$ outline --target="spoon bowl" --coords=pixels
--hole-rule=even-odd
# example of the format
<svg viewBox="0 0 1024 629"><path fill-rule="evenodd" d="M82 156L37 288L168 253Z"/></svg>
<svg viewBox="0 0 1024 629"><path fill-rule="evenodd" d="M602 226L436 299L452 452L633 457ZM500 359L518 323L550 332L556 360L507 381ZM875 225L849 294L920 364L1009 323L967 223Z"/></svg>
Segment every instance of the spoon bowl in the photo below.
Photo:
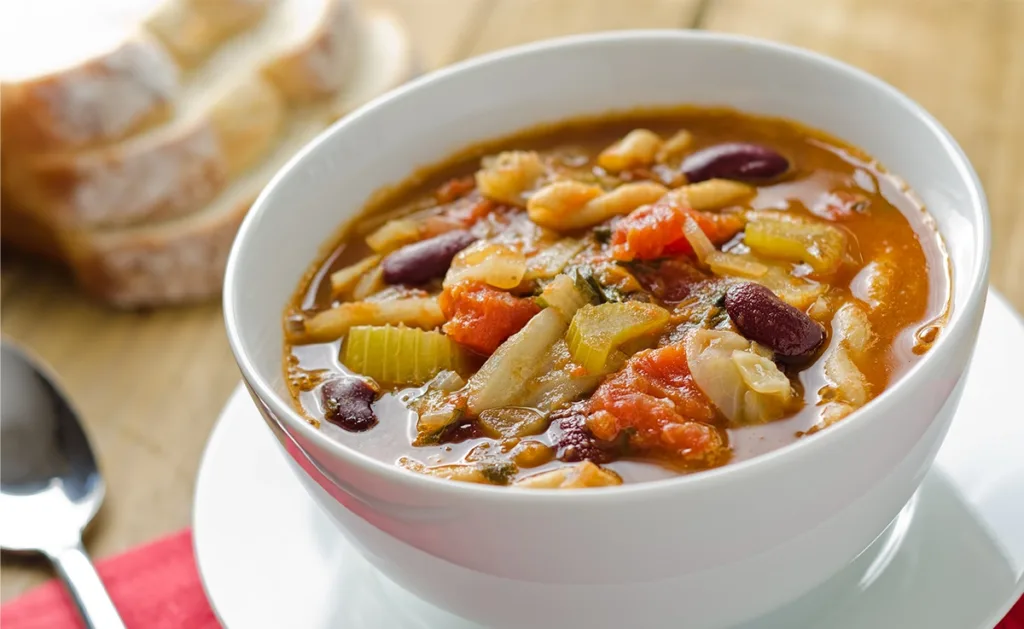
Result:
<svg viewBox="0 0 1024 629"><path fill-rule="evenodd" d="M104 497L105 487L93 451L75 410L55 382L37 362L5 340L0 351L0 486L0 548L6 551L43 553L52 561L64 580L89 627L124 627L82 545L82 533L97 512Z"/></svg>

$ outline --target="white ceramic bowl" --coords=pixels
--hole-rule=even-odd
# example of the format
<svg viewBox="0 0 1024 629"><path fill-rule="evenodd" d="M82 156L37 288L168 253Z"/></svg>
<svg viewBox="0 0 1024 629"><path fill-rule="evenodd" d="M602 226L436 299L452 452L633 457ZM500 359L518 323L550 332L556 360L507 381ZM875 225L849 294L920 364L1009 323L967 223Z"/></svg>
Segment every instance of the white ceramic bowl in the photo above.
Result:
<svg viewBox="0 0 1024 629"><path fill-rule="evenodd" d="M955 410L984 305L989 243L987 209L976 175L953 139L927 112L892 87L856 69L808 52L752 39L684 31L642 31L572 37L490 54L424 77L369 104L330 129L293 159L265 190L241 228L228 264L224 302L229 341L255 400L318 499L344 532L388 578L439 606L492 627L660 627L681 616L689 629L723 627L755 617L805 593L850 562L886 528L919 485L941 442ZM916 189L937 221L948 245L955 276L953 317L937 345L909 373L854 416L825 431L755 459L690 476L651 483L573 492L523 490L455 483L417 475L343 447L309 425L294 411L282 377L282 311L304 272L336 228L359 210L371 193L470 144L541 123L612 110L683 103L721 105L793 119L824 130L864 149Z"/></svg>

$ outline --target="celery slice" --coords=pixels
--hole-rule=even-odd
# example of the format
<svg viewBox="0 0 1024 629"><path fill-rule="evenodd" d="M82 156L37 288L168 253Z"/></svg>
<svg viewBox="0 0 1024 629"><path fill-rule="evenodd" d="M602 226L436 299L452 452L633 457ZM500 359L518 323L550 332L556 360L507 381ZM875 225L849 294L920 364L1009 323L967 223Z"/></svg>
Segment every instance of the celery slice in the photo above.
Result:
<svg viewBox="0 0 1024 629"><path fill-rule="evenodd" d="M544 413L532 408L511 406L484 410L479 416L478 423L486 435L494 439L502 439L521 438L542 433L548 428L548 418Z"/></svg>
<svg viewBox="0 0 1024 629"><path fill-rule="evenodd" d="M400 326L356 326L350 329L342 351L341 360L344 365L355 372L382 383L421 385L444 370L461 371L464 365L462 350L446 336L436 331L428 331Z"/></svg>
<svg viewBox="0 0 1024 629"><path fill-rule="evenodd" d="M597 306L585 305L577 311L570 325L567 337L570 352L574 361L580 364L591 373L601 373L605 371L615 350L628 342L651 336L664 330L668 324L669 312L660 306L641 302L608 303Z"/></svg>
<svg viewBox="0 0 1024 629"><path fill-rule="evenodd" d="M817 273L832 273L837 270L846 251L847 237L843 231L831 225L807 221L779 214L754 212L745 229L744 241L753 252L773 258L809 264Z"/></svg>

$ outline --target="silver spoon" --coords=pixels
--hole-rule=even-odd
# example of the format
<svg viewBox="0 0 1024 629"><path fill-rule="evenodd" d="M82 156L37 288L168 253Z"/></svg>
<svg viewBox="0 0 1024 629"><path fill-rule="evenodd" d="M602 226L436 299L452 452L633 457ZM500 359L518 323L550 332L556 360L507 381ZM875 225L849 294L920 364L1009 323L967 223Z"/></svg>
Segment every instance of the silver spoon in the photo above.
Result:
<svg viewBox="0 0 1024 629"><path fill-rule="evenodd" d="M17 552L41 552L49 558L65 582L87 626L93 629L123 629L124 625L82 544L82 532L98 510L104 495L105 487L87 438L74 411L63 394L41 368L22 352L3 340L0 367L0 511L0 549Z"/></svg>

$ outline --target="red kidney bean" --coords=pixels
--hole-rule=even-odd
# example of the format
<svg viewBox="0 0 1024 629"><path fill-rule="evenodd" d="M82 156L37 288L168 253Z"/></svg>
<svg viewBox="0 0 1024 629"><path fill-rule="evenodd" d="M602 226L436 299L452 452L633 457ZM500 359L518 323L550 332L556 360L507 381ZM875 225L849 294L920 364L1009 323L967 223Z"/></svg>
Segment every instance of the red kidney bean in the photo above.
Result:
<svg viewBox="0 0 1024 629"><path fill-rule="evenodd" d="M360 432L368 430L377 424L378 420L371 406L377 395L376 389L363 379L351 377L340 377L326 381L320 390L325 419L351 432Z"/></svg>
<svg viewBox="0 0 1024 629"><path fill-rule="evenodd" d="M789 168L789 161L777 152L765 146L747 143L726 143L711 146L693 153L685 158L681 167L689 182L694 183L714 178L747 181L753 181L771 179L784 174Z"/></svg>
<svg viewBox="0 0 1024 629"><path fill-rule="evenodd" d="M441 234L432 238L405 246L385 257L381 263L384 281L390 284L404 284L413 285L422 284L434 278L443 276L447 271L455 255L475 241L476 237L467 231L458 230Z"/></svg>
<svg viewBox="0 0 1024 629"><path fill-rule="evenodd" d="M799 361L811 357L823 342L825 335L823 327L800 310L784 302L768 288L756 283L746 282L729 287L725 295L725 309L742 335L772 349L779 360Z"/></svg>
<svg viewBox="0 0 1024 629"><path fill-rule="evenodd" d="M577 462L585 460L589 460L595 463L606 463L616 458L615 445L601 442L592 434L586 423L585 406L581 403L577 403L571 406L556 411L552 414L551 423L558 426L561 434L557 436L554 444L557 450L557 457L561 460L567 462Z"/></svg>

